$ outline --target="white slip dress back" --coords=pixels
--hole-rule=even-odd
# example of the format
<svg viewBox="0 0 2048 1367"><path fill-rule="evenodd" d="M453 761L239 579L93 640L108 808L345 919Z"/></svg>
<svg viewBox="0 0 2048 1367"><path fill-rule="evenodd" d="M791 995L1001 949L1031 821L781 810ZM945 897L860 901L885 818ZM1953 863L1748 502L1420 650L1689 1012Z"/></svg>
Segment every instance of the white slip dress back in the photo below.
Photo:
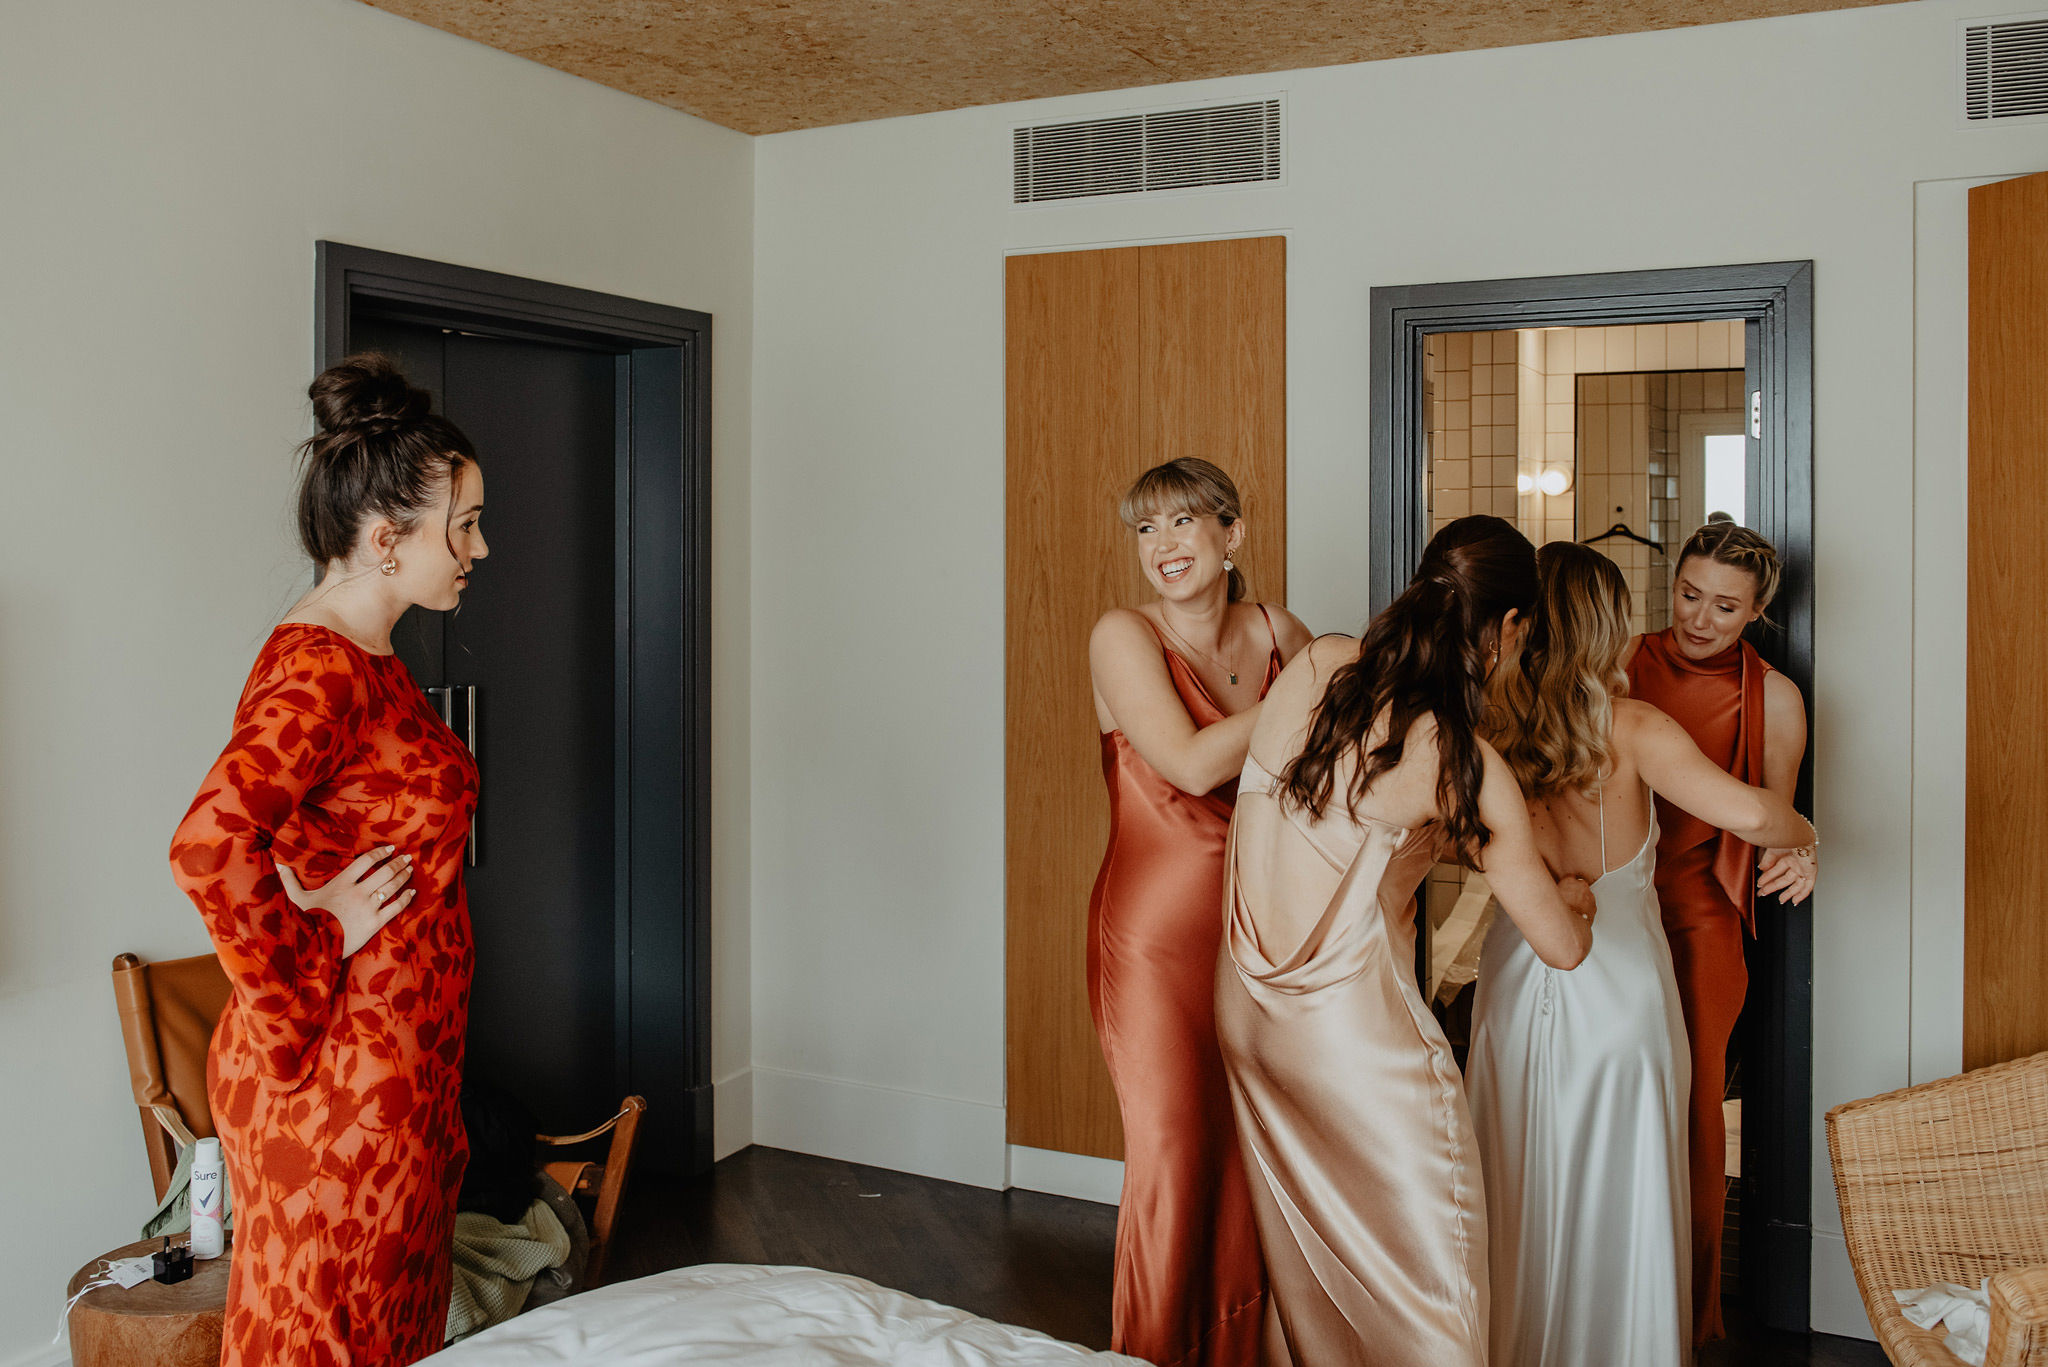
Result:
<svg viewBox="0 0 2048 1367"><path fill-rule="evenodd" d="M1690 1068L1683 1015L1652 879L1658 833L1653 810L1644 844L1627 864L1607 871L1603 794L1599 817L1603 874L1592 886L1597 907L1590 954L1575 970L1559 971L1542 964L1509 917L1496 915L1482 951L1466 1080L1486 1190L1492 1299L1490 1367L1682 1367L1691 1357L1690 1229L1686 1123Z"/></svg>

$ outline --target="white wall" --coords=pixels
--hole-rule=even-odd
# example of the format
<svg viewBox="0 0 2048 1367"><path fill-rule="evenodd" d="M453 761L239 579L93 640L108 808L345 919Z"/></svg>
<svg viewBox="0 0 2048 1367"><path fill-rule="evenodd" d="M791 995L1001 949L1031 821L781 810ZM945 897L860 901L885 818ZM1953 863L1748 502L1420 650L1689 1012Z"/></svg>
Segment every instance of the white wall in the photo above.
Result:
<svg viewBox="0 0 2048 1367"><path fill-rule="evenodd" d="M1005 571L1028 574L1039 547L1004 539L1002 260L1007 252L1278 231L1289 235L1290 580L1296 610L1316 629L1356 628L1366 608L1366 306L1373 285L1802 258L1816 261L1817 802L1828 858L1815 935L1815 1325L1864 1332L1841 1246L1818 1117L1829 1105L1952 1069L1960 895L1958 825L1943 813L1961 787L1960 749L1913 739L1956 735L1960 676L1935 658L1960 644L1959 369L1939 355L1915 360L1916 184L2048 168L2048 127L1959 128L1953 26L1972 4L1925 3L1082 97L770 136L757 155L754 458L753 960L757 1138L995 1185L1003 1180L1003 588ZM1009 126L1166 102L1286 92L1290 165L1284 187L1015 210L1007 202ZM1954 282L1959 239L1930 236L1926 266ZM1915 479L1947 494L1915 522ZM1953 346L1953 316L1922 345Z"/></svg>
<svg viewBox="0 0 2048 1367"><path fill-rule="evenodd" d="M320 237L705 310L715 315L716 1058L720 1077L742 1071L749 1054L747 693L752 141L737 134L344 0L10 0L0 7L0 585L0 1087L9 1111L0 1139L13 1234L0 1248L0 1364L42 1361L70 1270L129 1238L152 1204L106 971L117 951L159 958L203 951L204 931L167 874L169 835L226 735L236 693L271 622L293 600L301 571L287 523L292 446L309 429L314 241ZM745 1106L724 1142L745 1143Z"/></svg>

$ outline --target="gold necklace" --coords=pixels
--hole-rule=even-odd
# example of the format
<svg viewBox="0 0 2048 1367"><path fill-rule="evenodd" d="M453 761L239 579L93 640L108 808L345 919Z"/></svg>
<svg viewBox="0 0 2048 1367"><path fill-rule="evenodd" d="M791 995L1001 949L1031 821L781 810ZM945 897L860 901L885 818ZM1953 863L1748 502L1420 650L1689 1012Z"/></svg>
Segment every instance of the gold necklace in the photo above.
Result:
<svg viewBox="0 0 2048 1367"><path fill-rule="evenodd" d="M1190 642L1172 627L1163 605L1160 618L1168 633L1188 651L1210 663L1227 674L1231 685L1235 686L1238 682L1238 675L1236 670L1225 663L1193 646Z"/></svg>

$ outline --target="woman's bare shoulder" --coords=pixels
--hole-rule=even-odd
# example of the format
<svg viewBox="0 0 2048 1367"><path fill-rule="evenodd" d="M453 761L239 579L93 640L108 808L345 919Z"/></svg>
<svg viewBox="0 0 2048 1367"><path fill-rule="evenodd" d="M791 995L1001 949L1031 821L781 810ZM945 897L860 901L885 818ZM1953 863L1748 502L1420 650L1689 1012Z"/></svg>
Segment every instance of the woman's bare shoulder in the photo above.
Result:
<svg viewBox="0 0 2048 1367"><path fill-rule="evenodd" d="M1139 609L1119 606L1110 608L1100 616L1091 631L1091 648L1104 645L1125 646L1132 643L1150 644L1157 638L1148 617Z"/></svg>
<svg viewBox="0 0 2048 1367"><path fill-rule="evenodd" d="M1326 673L1358 660L1362 646L1361 639L1336 632L1312 638L1302 652L1315 668Z"/></svg>
<svg viewBox="0 0 2048 1367"><path fill-rule="evenodd" d="M1638 699L1626 697L1616 697L1611 700L1615 730L1619 732L1625 727L1636 728L1660 719L1667 719L1665 714L1654 705Z"/></svg>
<svg viewBox="0 0 2048 1367"><path fill-rule="evenodd" d="M1616 749L1633 763L1646 754L1667 753L1670 746L1687 746L1693 744L1683 727L1656 705L1635 699L1619 698L1613 700L1612 736Z"/></svg>
<svg viewBox="0 0 2048 1367"><path fill-rule="evenodd" d="M1803 695L1797 684L1779 669L1770 669L1764 673L1764 692L1766 707L1781 706L1803 707Z"/></svg>
<svg viewBox="0 0 2048 1367"><path fill-rule="evenodd" d="M1253 740L1254 750L1262 754L1274 753L1274 747L1284 743L1290 747L1327 688L1331 675L1348 659L1356 659L1357 641L1336 635L1317 639L1299 653L1284 667L1265 696Z"/></svg>
<svg viewBox="0 0 2048 1367"><path fill-rule="evenodd" d="M1267 615L1272 624L1276 643L1283 657L1290 660L1311 642L1312 636L1308 628L1284 606L1271 603L1263 603L1258 605Z"/></svg>

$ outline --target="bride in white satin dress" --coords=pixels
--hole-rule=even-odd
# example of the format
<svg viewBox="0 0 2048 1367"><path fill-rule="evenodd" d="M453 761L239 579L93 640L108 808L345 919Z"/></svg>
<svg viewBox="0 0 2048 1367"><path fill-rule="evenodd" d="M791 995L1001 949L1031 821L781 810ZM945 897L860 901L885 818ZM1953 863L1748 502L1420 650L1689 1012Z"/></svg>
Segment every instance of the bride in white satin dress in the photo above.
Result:
<svg viewBox="0 0 2048 1367"><path fill-rule="evenodd" d="M1491 1367L1678 1367L1689 1360L1691 1303L1686 1110L1690 1083L1685 1027L1652 879L1657 842L1651 794L1765 848L1806 844L1812 829L1782 796L1743 784L1705 758L1679 725L1651 706L1627 700L1622 659L1632 637L1629 591L1618 567L1595 550L1557 542L1538 551L1540 601L1519 660L1497 671L1494 744L1528 793L1537 846L1555 873L1591 879L1596 908L1591 953L1570 975L1546 968L1508 917L1496 917L1482 950L1466 1081L1486 1190L1492 1292Z"/></svg>

